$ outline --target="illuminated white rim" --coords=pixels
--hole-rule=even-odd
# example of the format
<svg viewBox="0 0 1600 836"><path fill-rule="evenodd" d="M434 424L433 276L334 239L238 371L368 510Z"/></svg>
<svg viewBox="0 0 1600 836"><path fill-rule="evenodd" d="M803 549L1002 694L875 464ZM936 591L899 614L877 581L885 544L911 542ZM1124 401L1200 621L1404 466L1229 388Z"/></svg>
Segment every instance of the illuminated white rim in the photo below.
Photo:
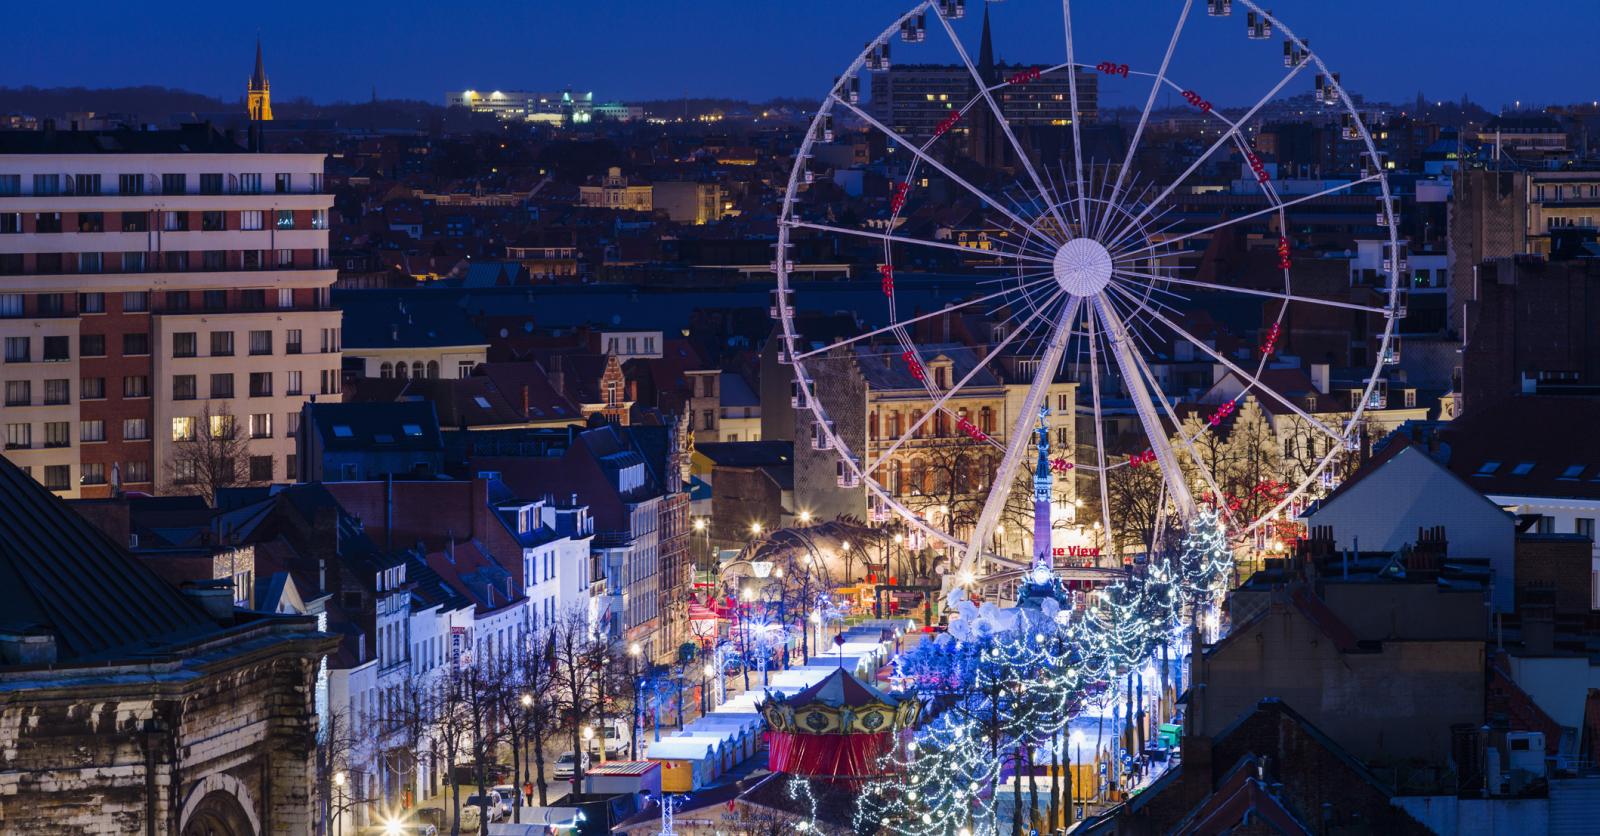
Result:
<svg viewBox="0 0 1600 836"><path fill-rule="evenodd" d="M784 195L778 230L775 312L784 359L793 365L800 407L812 413L825 444L875 502L936 542L961 551L960 571L970 573L981 559L999 567L1026 565L1023 557L995 553L989 546L1007 491L993 490L973 528L960 537L907 506L874 477L877 463L886 460L969 381L961 379L942 390L928 374L922 382L936 406L870 463L836 432L814 389L806 359L864 340L890 337L915 359L921 358L906 326L956 309L1008 302L1020 309L1012 336L1036 332L1042 343L1038 375L1004 443L988 439L1003 455L991 485L1009 485L1032 448L1029 426L1075 335L1090 361L1095 461L1075 464L1097 473L1108 543L1111 528L1104 473L1129 462L1109 463L1102 428L1098 352L1107 349L1116 360L1181 523L1196 507L1170 443L1161 427L1161 416L1180 426L1172 405L1154 382L1129 321L1157 322L1239 376L1247 385L1237 400L1251 394L1292 412L1333 441L1308 474L1273 506L1252 519L1237 519L1223 502L1224 521L1235 538L1253 532L1301 498L1354 438L1383 371L1401 315L1399 240L1392 193L1373 139L1345 89L1305 40L1251 0L1238 1L1303 56L1237 121L1208 106L1205 111L1225 127L1218 139L1189 169L1161 189L1124 182L1160 90L1186 91L1165 73L1196 3L1184 0L1162 62L1155 72L1121 66L1121 76L1152 78L1150 94L1114 182L1086 177L1079 149L1077 119L1073 119L1074 170L1057 184L1049 171L1038 172L1022 149L992 95L1013 82L985 85L937 0L915 4L866 45L824 98L797 152ZM892 324L821 347L808 348L796 324L790 241L795 229L880 240L892 269L894 245L971 251L954 243L912 238L885 231L815 223L799 217L797 195L808 178L807 160L837 111L857 119L967 191L999 215L1021 242L1015 249L990 252L1010 264L1010 280L936 312L902 318L895 312L893 291L887 291ZM1295 205L1369 184L1378 184L1377 214L1387 231L1385 304L1372 306L1294 293L1290 267L1285 267L1283 292L1248 289L1185 279L1166 266L1146 267L1181 241L1274 213L1285 230L1286 211ZM1362 396L1342 426L1325 424L1259 381L1271 353L1261 351L1253 372L1210 348L1172 320L1183 298L1177 286L1281 300L1273 326L1281 326L1291 303L1348 308L1380 315L1383 323L1379 350ZM1342 106L1346 127L1365 148L1366 176L1314 194L1282 199L1269 180L1262 181L1264 209L1152 242L1162 203L1226 143L1248 158L1251 150L1239 130L1303 71L1314 67L1328 104ZM1014 189L991 195L970 184L926 152L940 137L918 144L897 134L852 101L852 79L859 79L878 50L920 19L928 30L942 30L977 83L979 93L957 112L983 107L998 124L1026 172ZM1090 237L1118 265L1108 283L1093 296L1073 296L1067 289L1088 287L1058 277L1058 254L1077 237ZM1070 0L1061 0L1066 61L1040 71L1104 69L1076 60ZM986 367L1006 346L1010 338L990 347L979 368ZM1069 73L1073 112L1077 113L1076 73ZM1047 230L1080 230L1089 236L1051 236ZM1201 474L1218 497L1224 495L1202 465ZM1178 439L1191 449L1195 437Z"/></svg>

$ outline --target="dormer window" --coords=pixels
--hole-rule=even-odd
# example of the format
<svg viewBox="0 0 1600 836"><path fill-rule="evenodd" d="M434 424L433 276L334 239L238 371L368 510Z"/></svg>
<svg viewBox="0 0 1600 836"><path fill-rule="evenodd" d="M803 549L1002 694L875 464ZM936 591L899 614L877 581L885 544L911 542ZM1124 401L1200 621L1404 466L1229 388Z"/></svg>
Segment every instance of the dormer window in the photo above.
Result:
<svg viewBox="0 0 1600 836"><path fill-rule="evenodd" d="M1527 476L1535 466L1535 462L1527 461L1517 463L1512 471L1512 475L1520 477Z"/></svg>
<svg viewBox="0 0 1600 836"><path fill-rule="evenodd" d="M1473 475L1480 477L1486 477L1494 475L1498 470L1501 463L1498 461L1490 460L1484 462Z"/></svg>
<svg viewBox="0 0 1600 836"><path fill-rule="evenodd" d="M402 429L405 436L410 437L420 437L422 434L422 429L420 425L412 424L403 424Z"/></svg>
<svg viewBox="0 0 1600 836"><path fill-rule="evenodd" d="M1576 481L1580 478L1582 473L1586 466L1582 464L1575 464L1567 467L1557 479L1567 481Z"/></svg>
<svg viewBox="0 0 1600 836"><path fill-rule="evenodd" d="M353 437L353 433L351 429L348 425L333 425L333 433L336 438L349 438Z"/></svg>

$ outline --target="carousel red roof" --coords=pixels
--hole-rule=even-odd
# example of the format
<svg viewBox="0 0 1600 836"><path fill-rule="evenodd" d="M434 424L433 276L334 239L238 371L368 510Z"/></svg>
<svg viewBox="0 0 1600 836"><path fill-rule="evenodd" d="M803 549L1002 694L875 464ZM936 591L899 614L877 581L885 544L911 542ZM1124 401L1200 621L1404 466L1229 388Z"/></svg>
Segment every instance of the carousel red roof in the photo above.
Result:
<svg viewBox="0 0 1600 836"><path fill-rule="evenodd" d="M899 700L860 680L840 667L823 680L797 693L787 701L790 706L797 708L814 703L819 703L832 707L858 707L876 703L892 706L898 705Z"/></svg>

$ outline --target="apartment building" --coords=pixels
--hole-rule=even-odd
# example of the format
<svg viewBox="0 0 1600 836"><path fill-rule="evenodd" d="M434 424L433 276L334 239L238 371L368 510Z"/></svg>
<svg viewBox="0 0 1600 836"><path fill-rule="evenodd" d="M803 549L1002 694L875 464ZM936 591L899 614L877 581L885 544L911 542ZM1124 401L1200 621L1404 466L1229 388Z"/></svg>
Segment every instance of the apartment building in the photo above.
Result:
<svg viewBox="0 0 1600 836"><path fill-rule="evenodd" d="M0 332L5 348L0 422L6 426L6 456L52 490L66 497L105 497L115 490L168 491L197 478L179 447L213 429L245 436L244 478L256 483L293 478L294 428L303 401L314 395L339 396L341 347L340 314L328 298L336 273L328 259L328 213L333 197L325 191L322 155L255 153L204 125L157 131L58 131L48 126L40 131L0 132Z"/></svg>

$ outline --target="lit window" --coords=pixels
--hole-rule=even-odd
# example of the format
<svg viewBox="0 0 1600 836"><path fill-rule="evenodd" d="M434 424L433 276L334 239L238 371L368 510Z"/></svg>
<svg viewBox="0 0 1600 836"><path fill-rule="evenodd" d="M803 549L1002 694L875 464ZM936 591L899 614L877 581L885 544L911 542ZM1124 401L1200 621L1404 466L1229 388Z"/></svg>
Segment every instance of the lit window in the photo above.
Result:
<svg viewBox="0 0 1600 836"><path fill-rule="evenodd" d="M1494 474L1500 466L1500 462L1491 460L1485 461L1473 475L1478 476L1489 476Z"/></svg>
<svg viewBox="0 0 1600 836"><path fill-rule="evenodd" d="M1575 464L1567 467L1558 478L1561 480L1566 480L1573 481L1579 479L1586 465L1580 464Z"/></svg>
<svg viewBox="0 0 1600 836"><path fill-rule="evenodd" d="M352 429L346 425L334 425L333 430L334 436L340 438L348 438L353 437Z"/></svg>
<svg viewBox="0 0 1600 836"><path fill-rule="evenodd" d="M1514 468L1512 474L1519 477L1528 475L1534 467L1535 463L1526 461L1517 464Z"/></svg>

